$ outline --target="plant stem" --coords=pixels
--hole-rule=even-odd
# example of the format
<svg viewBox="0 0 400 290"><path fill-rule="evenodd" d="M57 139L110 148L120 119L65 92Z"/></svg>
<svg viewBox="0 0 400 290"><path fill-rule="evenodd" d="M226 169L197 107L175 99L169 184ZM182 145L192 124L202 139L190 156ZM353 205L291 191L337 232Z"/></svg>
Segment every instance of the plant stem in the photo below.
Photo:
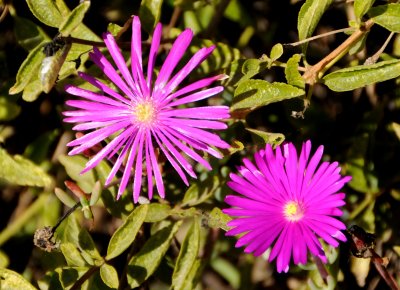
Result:
<svg viewBox="0 0 400 290"><path fill-rule="evenodd" d="M351 46L361 39L366 33L370 30L374 23L372 19L370 19L364 23L364 25L357 30L351 35L339 46L320 61L316 64L308 68L306 72L304 73L303 77L306 83L310 85L315 84L318 80L319 74L325 71L338 61L342 57L350 50Z"/></svg>
<svg viewBox="0 0 400 290"><path fill-rule="evenodd" d="M88 271L79 278L70 289L71 290L76 290L81 289L81 287L85 281L89 279L100 267L98 266L94 266L90 268L89 267Z"/></svg>
<svg viewBox="0 0 400 290"><path fill-rule="evenodd" d="M354 30L354 28L350 27L340 29L331 31L314 36L297 42L289 43L283 45L290 46L297 46L314 40L328 36L339 33L346 32Z"/></svg>
<svg viewBox="0 0 400 290"><path fill-rule="evenodd" d="M379 273L385 281L388 286L393 290L398 290L400 289L392 275L390 275L386 268L383 264L384 264L383 260L373 249L369 249L370 253L371 251L372 256L371 260Z"/></svg>

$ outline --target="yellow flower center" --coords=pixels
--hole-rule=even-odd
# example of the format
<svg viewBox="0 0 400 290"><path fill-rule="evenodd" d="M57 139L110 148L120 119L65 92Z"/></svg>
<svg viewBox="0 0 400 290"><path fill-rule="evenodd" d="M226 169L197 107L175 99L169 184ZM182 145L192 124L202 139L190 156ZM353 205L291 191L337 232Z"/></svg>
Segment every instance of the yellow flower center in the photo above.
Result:
<svg viewBox="0 0 400 290"><path fill-rule="evenodd" d="M156 117L156 111L152 102L144 102L136 105L134 109L134 114L136 118L136 121L143 124L150 125L155 121Z"/></svg>
<svg viewBox="0 0 400 290"><path fill-rule="evenodd" d="M298 221L299 220L303 217L304 213L304 211L300 204L298 202L294 201L290 201L284 206L283 213L286 219L292 222Z"/></svg>

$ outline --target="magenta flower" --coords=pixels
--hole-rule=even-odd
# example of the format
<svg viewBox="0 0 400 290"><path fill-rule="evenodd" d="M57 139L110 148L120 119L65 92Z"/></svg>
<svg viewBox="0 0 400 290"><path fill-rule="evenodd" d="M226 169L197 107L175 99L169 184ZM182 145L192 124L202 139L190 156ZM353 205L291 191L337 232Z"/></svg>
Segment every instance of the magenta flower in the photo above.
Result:
<svg viewBox="0 0 400 290"><path fill-rule="evenodd" d="M178 36L158 74L153 82L153 76L157 52L160 46L162 27L159 23L155 29L150 48L146 77L143 71L141 40L141 25L138 17L133 17L131 49L131 70L130 72L117 44L111 33L104 33L103 39L119 72L114 67L95 46L90 56L92 60L118 89L118 91L97 79L84 73L79 73L80 77L99 89L95 92L73 86L66 86L67 92L85 100L68 100L66 104L79 110L65 111L65 122L79 123L72 129L82 131L92 131L71 142L67 146L74 146L69 155L78 154L106 139L109 143L91 159L87 163L82 173L86 172L93 168L102 160L118 156L106 181L107 186L119 171L123 172L117 196L117 200L126 188L129 181L133 179L133 200L137 203L141 190L143 176L147 176L148 190L148 197L152 199L154 182L160 196L164 199L165 193L162 177L157 160L156 147L163 154L177 172L187 186L188 184L186 174L197 178L190 163L183 154L209 169L210 165L197 151L206 152L218 158L223 157L213 147L226 148L230 146L217 135L206 130L209 129L221 130L227 127L225 123L218 121L229 117L229 107L222 106L182 107L187 104L208 98L219 93L223 90L222 86L201 90L215 81L224 78L224 74L202 79L177 90L177 87L194 69L211 54L215 47L202 48L179 70L173 75L178 63L188 48L194 33L188 28Z"/></svg>
<svg viewBox="0 0 400 290"><path fill-rule="evenodd" d="M344 205L345 193L337 193L351 177L342 177L337 162L324 162L318 167L323 153L323 146L319 147L314 155L310 157L311 141L303 144L300 156L298 156L294 145L290 143L283 145L283 155L280 146L276 147L275 155L271 146L267 145L265 150L261 150L254 155L255 165L247 159L243 159L244 165L239 167L240 175L231 174L228 186L235 191L239 193L244 197L228 195L225 200L232 208L222 210L226 214L236 217L227 224L233 228L226 233L229 237L243 233L236 244L236 248L246 245L245 252L252 253L256 256L263 254L268 248L272 247L269 258L270 262L277 258L277 272L288 271L292 255L294 264L306 264L308 249L312 255L319 257L325 264L327 260L318 237L333 247L338 247L338 240L345 241L347 237L340 231L346 229L345 224L333 217L342 215L342 211L337 208Z"/></svg>

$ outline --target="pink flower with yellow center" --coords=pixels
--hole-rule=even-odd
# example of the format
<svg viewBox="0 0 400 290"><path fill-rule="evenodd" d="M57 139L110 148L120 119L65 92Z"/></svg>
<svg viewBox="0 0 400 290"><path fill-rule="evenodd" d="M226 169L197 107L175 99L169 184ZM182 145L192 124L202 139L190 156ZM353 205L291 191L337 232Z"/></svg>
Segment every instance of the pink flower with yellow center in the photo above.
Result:
<svg viewBox="0 0 400 290"><path fill-rule="evenodd" d="M126 188L129 181L133 181L133 198L136 203L140 195L143 178L147 178L148 198L152 199L154 183L160 196L164 198L165 190L155 150L158 149L175 169L186 185L188 185L187 175L197 177L187 157L211 170L210 164L198 152L205 152L218 158L223 157L215 148L229 148L228 144L217 135L207 130L223 130L228 126L219 120L229 118L229 108L225 106L208 106L186 107L187 104L206 99L224 91L222 86L203 89L216 81L223 79L223 74L202 79L181 88L177 88L189 74L213 52L215 46L199 49L181 69L177 70L177 65L188 48L193 37L193 32L188 28L180 34L174 43L157 76L153 78L156 56L160 45L162 29L161 23L156 25L150 48L146 75L142 62L141 27L139 18L134 16L132 26L131 57L131 70L129 70L118 46L111 33L104 33L103 38L116 67L108 61L98 48L94 47L90 55L91 60L98 66L118 90L114 89L103 82L80 71L79 76L99 90L93 91L73 86L66 86L66 92L81 98L77 100L68 100L66 104L77 109L64 112L65 122L78 123L73 130L90 131L67 145L75 147L68 153L72 155L79 154L102 141L106 141L107 145L88 161L82 173L86 172L98 165L101 160L114 158L114 163L105 185L110 183L120 170L122 176L117 196L117 200Z"/></svg>
<svg viewBox="0 0 400 290"><path fill-rule="evenodd" d="M270 145L256 153L254 157L255 165L248 159L243 160L244 166L239 167L240 175L231 173L228 186L242 196L229 195L224 199L231 207L222 211L234 218L227 224L233 228L226 232L228 236L243 234L236 243L236 247L246 246L244 251L259 256L271 247L269 258L270 262L276 259L277 268L278 272L288 272L291 257L295 264L306 264L308 251L326 263L327 259L318 237L333 247L337 247L340 241L346 241L346 236L340 231L346 228L342 222L335 218L342 215L342 211L338 207L344 205L345 193L336 193L352 178L348 176L342 177L338 163L320 162L323 154L323 146L319 147L314 155L310 155L312 142L308 141L303 144L299 157L293 143L288 143L282 146L277 146L275 153Z"/></svg>

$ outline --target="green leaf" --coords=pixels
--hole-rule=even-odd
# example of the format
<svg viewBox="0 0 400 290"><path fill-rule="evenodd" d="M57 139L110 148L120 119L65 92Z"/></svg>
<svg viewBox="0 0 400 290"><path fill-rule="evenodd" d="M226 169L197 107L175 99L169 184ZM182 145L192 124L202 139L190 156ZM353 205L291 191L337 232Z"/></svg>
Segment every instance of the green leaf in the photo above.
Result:
<svg viewBox="0 0 400 290"><path fill-rule="evenodd" d="M160 263L165 254L169 247L172 239L179 228L182 222L180 220L174 224L172 224L160 230L150 237L150 238L144 245L140 251L129 261L128 270L128 283L131 288L137 287L140 285L152 275Z"/></svg>
<svg viewBox="0 0 400 290"><path fill-rule="evenodd" d="M55 194L60 201L67 206L71 208L76 204L76 202L71 196L61 189L57 187L54 190Z"/></svg>
<svg viewBox="0 0 400 290"><path fill-rule="evenodd" d="M360 20L368 11L372 6L374 4L375 0L355 0L354 3L354 12L356 17Z"/></svg>
<svg viewBox="0 0 400 290"><path fill-rule="evenodd" d="M2 122L11 120L18 116L21 110L20 106L15 103L16 102L10 101L5 97L0 96L0 121L2 121Z"/></svg>
<svg viewBox="0 0 400 290"><path fill-rule="evenodd" d="M27 3L33 15L39 20L45 24L49 26L58 28L63 21L63 17L58 8L56 4L56 1L52 0L26 0Z"/></svg>
<svg viewBox="0 0 400 290"><path fill-rule="evenodd" d="M277 83L279 82L272 83L262 80L245 80L247 81L240 82L238 86L235 91L235 95L233 99L233 104L231 108L233 110L242 109L253 108L264 106L271 103L278 102L284 100L302 96L305 92L301 89L295 87L284 83Z"/></svg>
<svg viewBox="0 0 400 290"><path fill-rule="evenodd" d="M6 269L1 269L0 267L0 288L6 290L36 290L36 288L32 285L22 276L16 272Z"/></svg>
<svg viewBox="0 0 400 290"><path fill-rule="evenodd" d="M246 59L241 66L242 75L244 75L240 78L240 82L242 82L249 79L268 68L271 63L272 65L272 62L269 58L268 61L267 61L259 59Z"/></svg>
<svg viewBox="0 0 400 290"><path fill-rule="evenodd" d="M258 130L249 128L246 128L246 129L258 138L262 140L262 142L257 142L257 140L256 139L256 143L262 143L263 145L268 144L272 144L270 145L275 146L280 144L285 140L285 136L283 134L279 133L272 133Z"/></svg>
<svg viewBox="0 0 400 290"><path fill-rule="evenodd" d="M168 204L152 203L148 205L148 209L146 217L144 221L144 222L151 223L158 222L166 219L171 213L171 208Z"/></svg>
<svg viewBox="0 0 400 290"><path fill-rule="evenodd" d="M224 214L219 208L215 207L210 213L208 219L208 226L214 228L220 228L226 231L230 229L229 228L227 225L227 224L231 219L228 215Z"/></svg>
<svg viewBox="0 0 400 290"><path fill-rule="evenodd" d="M159 21L161 13L161 8L163 1L164 0L142 0L139 11L139 16L144 29L145 30L150 33Z"/></svg>
<svg viewBox="0 0 400 290"><path fill-rule="evenodd" d="M182 244L176 263L172 277L172 289L177 290L183 290L183 287L188 275L190 272L195 262L198 255L200 244L200 229L199 220L196 218L194 218L191 226L187 233L185 238Z"/></svg>
<svg viewBox="0 0 400 290"><path fill-rule="evenodd" d="M182 202L182 206L193 206L202 203L214 195L215 191L220 187L220 178L216 175L212 175L206 179L200 182L196 182L191 185L185 194Z"/></svg>
<svg viewBox="0 0 400 290"><path fill-rule="evenodd" d="M79 25L82 23L84 17L90 6L90 1L82 1L78 6L74 8L67 18L62 23L59 28L59 32L63 35L65 36L69 36L74 29Z"/></svg>
<svg viewBox="0 0 400 290"><path fill-rule="evenodd" d="M304 90L305 88L305 81L302 77L298 69L299 63L301 59L301 55L299 54L295 54L287 61L287 65L285 69L285 76L288 84L292 85L296 87Z"/></svg>
<svg viewBox="0 0 400 290"><path fill-rule="evenodd" d="M241 276L239 271L232 263L225 259L221 258L216 258L211 261L210 264L211 267L224 278L226 279L233 288L234 289L239 289L240 285L240 280Z"/></svg>
<svg viewBox="0 0 400 290"><path fill-rule="evenodd" d="M76 281L84 275L89 269L88 267L65 267L61 268L56 268L54 272L58 273L58 277L59 283L61 283L62 288L61 289L70 289L70 286L74 285ZM86 289L83 287L79 289ZM54 289L58 289L60 288L52 288Z"/></svg>
<svg viewBox="0 0 400 290"><path fill-rule="evenodd" d="M74 213L69 216L67 220L63 222L60 228L62 228L56 232L60 232L58 235L63 243L67 243L66 242L74 244L79 250L84 260L90 265L101 265L104 261L97 250L92 238L86 229L79 224L76 217L78 213Z"/></svg>
<svg viewBox="0 0 400 290"><path fill-rule="evenodd" d="M25 50L30 51L39 45L43 43L47 42L51 40L47 35L42 29L42 28L37 25L33 22L28 19L16 16L14 16L14 33L19 45L21 45Z"/></svg>
<svg viewBox="0 0 400 290"><path fill-rule="evenodd" d="M270 55L271 60L274 61L278 59L282 56L283 52L283 48L282 44L278 43L274 45L271 50Z"/></svg>
<svg viewBox="0 0 400 290"><path fill-rule="evenodd" d="M243 3L238 0L231 0L226 8L224 12L224 17L232 21L239 23L242 27L249 26L253 25L255 19L250 15L248 11L244 6L245 3Z"/></svg>
<svg viewBox="0 0 400 290"><path fill-rule="evenodd" d="M0 148L0 168L3 168L0 171L0 178L2 178L13 184L21 185L26 186L36 186L43 187L50 186L52 181L50 177L39 167L29 160L19 155L11 156L2 148Z"/></svg>
<svg viewBox="0 0 400 290"><path fill-rule="evenodd" d="M191 268L189 273L187 274L186 278L182 287L182 289L188 290L197 289L196 286L199 283L201 271L203 269L201 260L200 259L196 259L193 264Z"/></svg>
<svg viewBox="0 0 400 290"><path fill-rule="evenodd" d="M202 62L200 66L191 74L193 78L200 77L204 77L205 74L214 73L231 65L232 61L239 59L241 57L240 52L238 49L231 47L224 43L219 42L215 43L216 42L206 39L194 38L189 48L190 52L189 56L193 55L196 52L203 47L209 47L215 45L216 47L213 52L206 60Z"/></svg>
<svg viewBox="0 0 400 290"><path fill-rule="evenodd" d="M93 170L88 171L84 174L79 174L84 168L87 161L85 157L79 155L75 156L70 156L62 155L58 158L60 162L64 167L67 173L72 179L76 181L83 191L87 193L92 191L96 181L94 175Z"/></svg>
<svg viewBox="0 0 400 290"><path fill-rule="evenodd" d="M78 241L79 247L83 254L87 254L90 258L94 260L93 263L89 263L92 265L97 265L102 263L103 259L99 253L93 240L91 236L88 231L84 228L82 227L80 230L78 237ZM85 255L82 256L88 261L91 260Z"/></svg>
<svg viewBox="0 0 400 290"><path fill-rule="evenodd" d="M123 27L117 24L113 23L109 23L107 27L107 31L110 32L113 36L117 36L119 32L123 29Z"/></svg>
<svg viewBox="0 0 400 290"><path fill-rule="evenodd" d="M82 266L86 266L87 264L83 258L79 251L74 244L68 242L60 244L60 248L67 262L68 266L76 266L80 267Z"/></svg>
<svg viewBox="0 0 400 290"><path fill-rule="evenodd" d="M400 60L389 60L380 62L370 65L362 65L338 70L323 77L323 83L328 86L331 90L340 92L343 91L348 91L378 82L385 81L400 76Z"/></svg>
<svg viewBox="0 0 400 290"><path fill-rule="evenodd" d="M391 31L396 32L400 32L400 4L396 4L392 3L393 4L382 5L374 7L369 10L368 15L372 18L374 22L383 27Z"/></svg>
<svg viewBox="0 0 400 290"><path fill-rule="evenodd" d="M365 32L365 34L363 34L361 38L352 45L349 51L349 55L353 55L363 50L365 46L366 40L369 34L369 32Z"/></svg>
<svg viewBox="0 0 400 290"><path fill-rule="evenodd" d="M32 102L36 100L42 92L42 87L41 83L39 79L39 75L35 75L25 87L23 90L22 99L27 102Z"/></svg>
<svg viewBox="0 0 400 290"><path fill-rule="evenodd" d="M302 6L299 13L298 18L298 22L297 26L299 35L299 40L303 40L309 37L311 37L321 18L323 14L329 7L333 0L317 0L319 1L311 0L306 0ZM308 43L304 43L302 47L304 55L307 49Z"/></svg>
<svg viewBox="0 0 400 290"><path fill-rule="evenodd" d="M149 207L145 204L136 208L127 218L124 222L115 232L111 238L108 246L106 260L109 260L118 256L130 246L134 240L145 219Z"/></svg>
<svg viewBox="0 0 400 290"><path fill-rule="evenodd" d="M114 267L108 264L104 263L100 268L100 275L102 280L107 286L111 288L118 289L119 285L118 273Z"/></svg>
<svg viewBox="0 0 400 290"><path fill-rule="evenodd" d="M38 76L38 72L43 59L45 58L45 54L42 51L44 46L40 44L35 48L31 51L20 67L17 74L16 79L16 83L9 90L9 94L13 95L19 93L24 90L25 87L30 83L31 79Z"/></svg>

